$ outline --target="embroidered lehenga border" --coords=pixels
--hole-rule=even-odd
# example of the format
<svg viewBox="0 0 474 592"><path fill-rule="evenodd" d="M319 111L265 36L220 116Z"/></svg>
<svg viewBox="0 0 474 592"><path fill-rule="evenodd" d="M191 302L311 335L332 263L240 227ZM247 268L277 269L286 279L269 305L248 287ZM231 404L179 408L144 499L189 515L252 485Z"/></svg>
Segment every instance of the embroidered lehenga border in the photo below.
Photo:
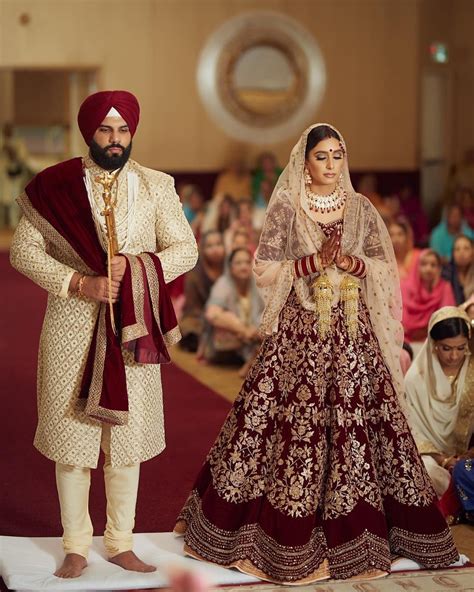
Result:
<svg viewBox="0 0 474 592"><path fill-rule="evenodd" d="M278 332L265 340L236 401L196 481L195 487L179 517L176 531L185 534L185 549L190 555L240 570L273 582L300 584L327 578L379 577L389 572L393 556L408 557L430 568L450 565L458 556L449 529L436 506L435 494L418 453L372 329L367 309L361 301L357 339L349 340L342 305L332 309L333 331L324 339L316 339L317 326L312 312L303 309L293 291L281 313Z"/></svg>

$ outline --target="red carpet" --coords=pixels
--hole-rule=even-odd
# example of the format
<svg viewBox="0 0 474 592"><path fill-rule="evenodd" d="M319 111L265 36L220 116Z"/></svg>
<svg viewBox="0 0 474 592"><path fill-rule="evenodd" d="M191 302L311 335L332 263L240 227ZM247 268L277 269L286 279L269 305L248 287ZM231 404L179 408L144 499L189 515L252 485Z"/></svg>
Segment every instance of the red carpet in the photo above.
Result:
<svg viewBox="0 0 474 592"><path fill-rule="evenodd" d="M45 292L10 267L7 254L0 252L0 384L2 428L0 434L0 466L2 478L0 494L0 534L16 536L57 536L61 534L58 505L54 477L54 464L35 451L32 444L36 422L36 359L39 336L46 300ZM226 416L229 406L225 400L174 365L162 366L163 378L167 449L160 456L142 465L135 532L155 532L170 531L174 525L174 520L186 498L204 458ZM94 534L102 534L105 520L105 499L103 485L102 470L92 471L90 510L94 526Z"/></svg>

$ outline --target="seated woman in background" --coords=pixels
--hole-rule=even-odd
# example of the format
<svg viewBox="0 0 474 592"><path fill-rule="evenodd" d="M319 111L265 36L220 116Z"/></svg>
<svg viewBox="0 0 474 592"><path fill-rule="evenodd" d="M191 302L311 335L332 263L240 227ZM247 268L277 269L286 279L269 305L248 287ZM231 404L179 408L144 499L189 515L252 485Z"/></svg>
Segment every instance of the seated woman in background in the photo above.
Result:
<svg viewBox="0 0 474 592"><path fill-rule="evenodd" d="M424 341L427 336L427 329L430 317L435 311L444 306L455 305L455 298L450 283L441 278L441 260L438 254L430 249L424 249L420 254L417 262L410 274L401 284L403 305L403 313L402 322L405 332L405 340L410 343Z"/></svg>
<svg viewBox="0 0 474 592"><path fill-rule="evenodd" d="M442 273L442 277L451 283L453 290L457 306L466 301L474 293L474 250L472 240L465 235L459 235L454 242L451 260L443 269Z"/></svg>
<svg viewBox="0 0 474 592"><path fill-rule="evenodd" d="M186 274L184 282L184 290L185 300L182 317L179 324L182 335L180 343L181 348L191 352L197 352L199 339L204 329L204 310L212 287L216 281L223 273L225 253L222 234L214 229L202 235L199 247L199 260L194 269Z"/></svg>
<svg viewBox="0 0 474 592"><path fill-rule="evenodd" d="M234 199L229 195L221 195L215 197L208 202L205 216L202 225L202 233L212 230L216 230L223 233L229 228L236 217L237 213L236 205Z"/></svg>
<svg viewBox="0 0 474 592"><path fill-rule="evenodd" d="M239 228L233 233L232 242L229 251L230 253L236 249L243 248L249 251L249 242L250 238L248 233L245 228Z"/></svg>
<svg viewBox="0 0 474 592"><path fill-rule="evenodd" d="M239 361L244 363L239 374L244 376L257 351L260 341L257 331L263 309L263 303L256 289L252 271L252 257L247 249L240 248L233 251L229 257L228 269L216 282L212 289L207 303L205 315L208 326L205 330L199 351L205 361L217 363L224 363Z"/></svg>
<svg viewBox="0 0 474 592"><path fill-rule="evenodd" d="M458 500L453 501L453 488L451 484L451 472L460 458L466 454L469 448L474 426L474 417L472 413L474 402L474 391L472 387L474 376L474 362L469 349L469 339L471 328L469 317L458 307L449 306L439 310L432 315L429 324L429 335L406 375L405 382L409 421L420 453L440 501L440 505L445 514L454 515L460 509Z"/></svg>
<svg viewBox="0 0 474 592"><path fill-rule="evenodd" d="M408 222L400 220L389 222L388 229L389 233L394 250L398 268L399 277L402 282L409 277L417 262L421 251L414 247L413 232Z"/></svg>

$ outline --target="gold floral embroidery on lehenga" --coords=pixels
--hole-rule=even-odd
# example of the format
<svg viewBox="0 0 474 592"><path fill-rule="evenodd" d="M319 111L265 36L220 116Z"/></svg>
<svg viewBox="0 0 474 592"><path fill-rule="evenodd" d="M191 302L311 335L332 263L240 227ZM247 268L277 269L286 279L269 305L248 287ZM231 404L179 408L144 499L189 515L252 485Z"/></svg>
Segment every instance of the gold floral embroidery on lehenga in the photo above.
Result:
<svg viewBox="0 0 474 592"><path fill-rule="evenodd" d="M412 439L373 334L365 307L361 306L359 325L361 336L356 345L345 341L344 332L334 330L328 339L322 341L314 338L310 311L303 311L292 294L281 316L281 329L277 336L268 338L244 385L242 392L208 458L216 489L225 501L240 503L266 495L271 504L282 513L294 517L308 516L320 507L326 520L349 514L361 500L382 511L382 496L391 495L402 504L425 506L433 502L433 491L413 445ZM296 333L305 337L298 343L287 337L285 329L296 326ZM237 430L237 413L244 413L244 429ZM342 312L337 306L333 313L339 324L344 322ZM302 375L312 384L312 392L307 383L301 383ZM250 385L255 385L253 393L249 393ZM320 437L328 432L330 437Z"/></svg>
<svg viewBox="0 0 474 592"><path fill-rule="evenodd" d="M304 309L293 291L281 312L278 332L266 339L227 418L177 522L176 532L185 534L185 551L191 556L238 569L270 581L294 583L307 583L327 578L378 577L390 571L392 555L404 555L431 568L448 565L458 557L450 532L435 506L435 495L417 451L363 302L360 306L358 336L354 341L348 338L342 310L336 305L332 312L333 324L331 334L325 339L317 338L313 312Z"/></svg>

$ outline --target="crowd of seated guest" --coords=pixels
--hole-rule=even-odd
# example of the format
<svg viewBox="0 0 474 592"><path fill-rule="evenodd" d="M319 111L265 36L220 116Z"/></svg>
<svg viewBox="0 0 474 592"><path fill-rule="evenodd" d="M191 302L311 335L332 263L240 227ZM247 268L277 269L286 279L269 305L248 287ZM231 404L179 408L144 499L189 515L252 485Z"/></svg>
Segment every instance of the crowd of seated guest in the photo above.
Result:
<svg viewBox="0 0 474 592"><path fill-rule="evenodd" d="M252 176L240 160L230 165L217 177L211 199L205 201L199 188L194 185L184 185L178 189L185 214L198 241L200 255L196 268L185 276L184 280L173 283L172 295L179 318L182 335L181 348L191 352L195 352L199 361L206 363L238 363L242 376L256 353L260 340L257 331L263 308L263 303L256 288L252 272L253 253L256 249L266 209L281 170L272 153L263 153Z"/></svg>

